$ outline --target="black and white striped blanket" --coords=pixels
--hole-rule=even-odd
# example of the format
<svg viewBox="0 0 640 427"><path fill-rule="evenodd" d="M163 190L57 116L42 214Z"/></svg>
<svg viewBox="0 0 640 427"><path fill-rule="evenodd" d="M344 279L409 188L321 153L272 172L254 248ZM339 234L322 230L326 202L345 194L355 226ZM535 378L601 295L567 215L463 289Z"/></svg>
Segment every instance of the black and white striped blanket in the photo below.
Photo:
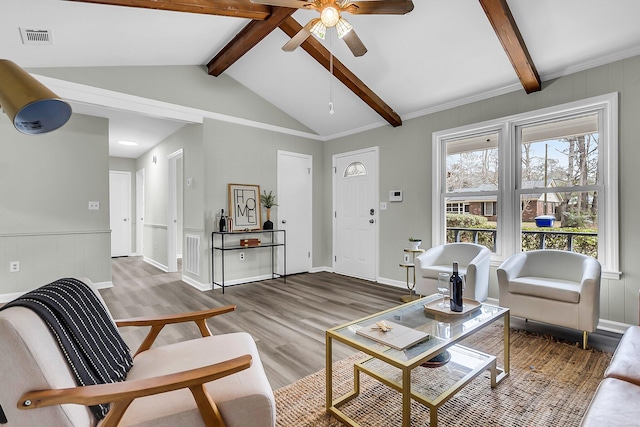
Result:
<svg viewBox="0 0 640 427"><path fill-rule="evenodd" d="M122 339L104 306L91 288L81 281L71 278L61 279L32 291L7 304L3 310L13 306L21 306L29 308L38 314L49 327L67 360L79 386L81 386L124 381L133 363L128 346ZM109 409L108 403L89 407L98 420L105 417Z"/></svg>

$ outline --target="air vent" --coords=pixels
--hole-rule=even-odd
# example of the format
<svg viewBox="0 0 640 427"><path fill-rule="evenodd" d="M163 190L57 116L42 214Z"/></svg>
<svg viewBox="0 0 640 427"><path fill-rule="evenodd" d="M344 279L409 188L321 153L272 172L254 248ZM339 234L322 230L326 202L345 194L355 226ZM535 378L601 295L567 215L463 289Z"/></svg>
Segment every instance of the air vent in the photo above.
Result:
<svg viewBox="0 0 640 427"><path fill-rule="evenodd" d="M52 35L50 30L46 30L30 29L20 28L21 35L23 44L28 45L47 45L52 44Z"/></svg>

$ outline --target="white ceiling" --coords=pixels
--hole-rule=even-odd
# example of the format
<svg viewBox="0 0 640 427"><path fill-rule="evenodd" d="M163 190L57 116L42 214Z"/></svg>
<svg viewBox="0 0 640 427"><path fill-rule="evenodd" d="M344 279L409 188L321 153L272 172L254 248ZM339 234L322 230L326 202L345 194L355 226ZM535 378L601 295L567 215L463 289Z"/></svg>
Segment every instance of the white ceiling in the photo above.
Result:
<svg viewBox="0 0 640 427"><path fill-rule="evenodd" d="M478 0L414 0L415 10L404 16L378 15L347 15L369 52L361 58L353 57L342 41L334 36L323 42L328 49L405 120L439 109L510 90L522 90L517 77L481 7ZM56 67L166 65L204 65L249 22L245 19L82 3L59 0L0 0L0 58L10 59L25 68ZM509 0L509 5L536 67L543 81L583 69L640 54L640 0L549 0L523 1ZM334 78L303 50L285 54L280 48L288 39L282 31L276 30L228 69L227 74L326 139L386 124L384 120ZM132 119L127 114L87 105L72 105L75 112L110 117L111 140L122 138L143 141L137 150L112 149L112 155L134 158L185 123L171 121L167 123L149 117ZM52 30L54 44L45 46L22 45L19 27ZM303 26L316 12L299 10L293 15ZM329 115L330 93L335 107L335 114Z"/></svg>

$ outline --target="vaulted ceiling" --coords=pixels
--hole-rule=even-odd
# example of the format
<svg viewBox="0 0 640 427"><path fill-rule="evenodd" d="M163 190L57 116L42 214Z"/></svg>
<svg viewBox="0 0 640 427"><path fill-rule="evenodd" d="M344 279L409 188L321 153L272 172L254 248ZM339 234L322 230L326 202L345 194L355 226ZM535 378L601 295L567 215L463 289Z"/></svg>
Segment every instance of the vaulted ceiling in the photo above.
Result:
<svg viewBox="0 0 640 427"><path fill-rule="evenodd" d="M225 73L298 121L324 140L382 125L400 126L403 121L432 111L513 90L537 91L544 82L559 76L640 53L640 27L636 22L640 12L640 2L636 0L538 0L534 1L480 0L414 0L414 9L406 15L348 15L349 20L368 49L366 55L356 58L330 30L324 42L311 36L294 52L282 52L281 47L309 20L318 16L317 12L256 4L243 0L0 0L0 57L7 58L26 68L158 65L202 65L212 77ZM19 28L49 29L53 36L53 44L45 46L22 45ZM335 114L329 114L329 101L333 101ZM327 71L333 61L333 77Z"/></svg>

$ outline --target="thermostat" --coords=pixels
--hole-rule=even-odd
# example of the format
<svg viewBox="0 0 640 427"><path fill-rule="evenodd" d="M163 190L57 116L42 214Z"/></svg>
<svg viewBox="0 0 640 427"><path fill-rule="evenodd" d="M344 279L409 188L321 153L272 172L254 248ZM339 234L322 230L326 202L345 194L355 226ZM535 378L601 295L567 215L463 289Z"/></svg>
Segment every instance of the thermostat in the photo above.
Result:
<svg viewBox="0 0 640 427"><path fill-rule="evenodd" d="M393 190L389 191L389 201L392 202L402 202L403 198L402 194L402 190Z"/></svg>

